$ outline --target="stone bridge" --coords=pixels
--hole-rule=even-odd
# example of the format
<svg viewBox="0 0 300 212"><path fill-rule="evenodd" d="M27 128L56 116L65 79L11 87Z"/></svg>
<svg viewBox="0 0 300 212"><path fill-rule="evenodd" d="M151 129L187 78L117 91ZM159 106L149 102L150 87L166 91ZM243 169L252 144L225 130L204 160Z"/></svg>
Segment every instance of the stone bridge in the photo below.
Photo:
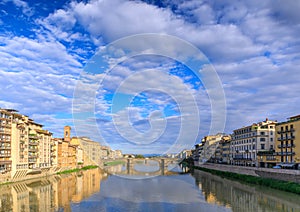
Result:
<svg viewBox="0 0 300 212"><path fill-rule="evenodd" d="M170 175L177 174L177 173L170 170L168 168L171 164L177 165L179 161L178 160L177 158L151 158L147 159L131 158L124 158L120 159L112 160L107 160L103 163L115 161L121 161L125 162L125 164L113 166L108 166L105 168L109 173L113 174L128 175L149 176L166 175ZM158 163L158 165L159 169L154 171L140 171L135 168L135 165L142 164L147 165L150 161L154 161Z"/></svg>

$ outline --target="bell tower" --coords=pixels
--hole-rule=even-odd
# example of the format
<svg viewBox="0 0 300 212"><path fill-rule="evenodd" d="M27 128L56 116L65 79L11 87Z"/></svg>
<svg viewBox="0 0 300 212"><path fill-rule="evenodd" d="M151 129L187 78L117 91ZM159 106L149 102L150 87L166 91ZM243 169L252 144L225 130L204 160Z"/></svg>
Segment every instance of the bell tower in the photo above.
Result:
<svg viewBox="0 0 300 212"><path fill-rule="evenodd" d="M71 134L71 127L69 126L65 126L64 129L64 141L70 142L71 138L70 140L71 136L70 138Z"/></svg>

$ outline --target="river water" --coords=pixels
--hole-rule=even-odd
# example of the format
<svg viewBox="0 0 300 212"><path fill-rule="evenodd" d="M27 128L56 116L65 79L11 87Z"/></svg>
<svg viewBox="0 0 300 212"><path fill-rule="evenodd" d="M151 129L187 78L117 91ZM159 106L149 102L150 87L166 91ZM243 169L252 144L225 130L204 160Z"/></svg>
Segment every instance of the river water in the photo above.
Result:
<svg viewBox="0 0 300 212"><path fill-rule="evenodd" d="M266 211L300 211L300 196L293 194L263 187L242 184L237 182L225 179L197 170L190 173L185 173L178 167L172 167L162 173L156 163L138 164L134 168L137 171L130 171L132 175L127 175L126 166L122 165L111 167L105 171L98 169L89 170L65 175L56 176L0 186L0 211L25 211L94 211L189 211Z"/></svg>

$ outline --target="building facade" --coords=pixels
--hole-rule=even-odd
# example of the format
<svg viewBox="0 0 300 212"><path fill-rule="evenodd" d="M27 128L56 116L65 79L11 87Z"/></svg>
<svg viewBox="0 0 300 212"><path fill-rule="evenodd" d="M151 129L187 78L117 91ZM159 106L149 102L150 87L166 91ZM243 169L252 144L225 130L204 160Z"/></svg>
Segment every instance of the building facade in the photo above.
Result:
<svg viewBox="0 0 300 212"><path fill-rule="evenodd" d="M43 171L48 171L51 166L51 157L50 157L52 133L43 129L43 125L36 123L31 119L24 115L19 114L18 111L10 109L0 109L0 171L2 174L9 173L12 178L16 178L23 177L29 174L36 173L40 173Z"/></svg>
<svg viewBox="0 0 300 212"><path fill-rule="evenodd" d="M250 166L259 166L257 156L258 152L262 151L271 150L275 149L275 127L276 121L271 121L267 119L261 122L252 124L252 125L234 130L231 145L231 152L232 156L231 160L231 164L235 165Z"/></svg>
<svg viewBox="0 0 300 212"><path fill-rule="evenodd" d="M276 126L276 144L275 149L277 162L280 162L276 165L280 165L284 168L298 168L300 163L300 115L299 115L288 118L288 121L279 123Z"/></svg>

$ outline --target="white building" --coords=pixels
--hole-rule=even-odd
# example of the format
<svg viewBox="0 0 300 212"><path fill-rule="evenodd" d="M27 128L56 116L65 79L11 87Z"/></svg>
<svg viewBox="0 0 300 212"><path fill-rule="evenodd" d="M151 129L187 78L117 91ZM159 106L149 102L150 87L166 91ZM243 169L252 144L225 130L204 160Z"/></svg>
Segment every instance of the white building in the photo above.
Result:
<svg viewBox="0 0 300 212"><path fill-rule="evenodd" d="M267 119L261 122L252 124L252 125L240 128L235 130L232 137L231 148L232 157L231 158L231 164L235 165L252 166L257 166L257 152L259 151L270 150L275 149L275 127L276 121L271 121Z"/></svg>

